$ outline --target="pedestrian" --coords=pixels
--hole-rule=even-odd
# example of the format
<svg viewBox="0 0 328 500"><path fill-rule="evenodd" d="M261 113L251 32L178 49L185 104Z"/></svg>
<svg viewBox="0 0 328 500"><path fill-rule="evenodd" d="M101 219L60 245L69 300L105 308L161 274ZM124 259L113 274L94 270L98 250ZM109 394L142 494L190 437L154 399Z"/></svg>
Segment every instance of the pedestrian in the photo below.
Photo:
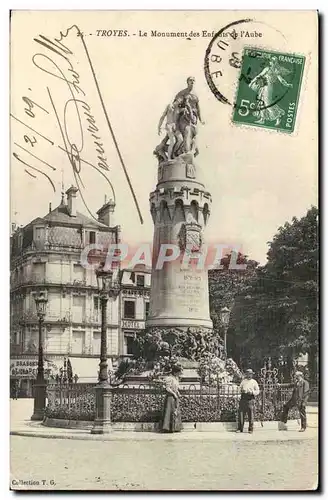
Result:
<svg viewBox="0 0 328 500"><path fill-rule="evenodd" d="M18 399L19 391L19 380L15 380L14 382L13 389L13 399L17 400Z"/></svg>
<svg viewBox="0 0 328 500"><path fill-rule="evenodd" d="M309 383L305 380L302 371L295 371L295 381L293 389L292 395L289 401L284 405L281 417L281 422L282 424L280 428L282 430L287 430L287 423L289 410L294 407L297 407L299 411L301 422L301 428L298 432L304 432L307 426L306 409L306 405L309 394Z"/></svg>
<svg viewBox="0 0 328 500"><path fill-rule="evenodd" d="M176 432L180 432L182 429L181 415L180 411L179 398L180 397L179 390L179 377L181 376L182 370L179 366L173 366L170 375L166 378L165 383L165 387L166 395L164 403L163 419L162 424L162 432L171 433Z"/></svg>
<svg viewBox="0 0 328 500"><path fill-rule="evenodd" d="M257 382L253 377L254 373L252 369L247 369L245 373L245 377L242 381L240 385L241 396L239 404L238 415L238 428L235 432L243 432L245 418L245 414L249 415L248 416L248 420L249 424L248 432L253 434L254 422L254 409L255 397L259 395L260 390Z"/></svg>

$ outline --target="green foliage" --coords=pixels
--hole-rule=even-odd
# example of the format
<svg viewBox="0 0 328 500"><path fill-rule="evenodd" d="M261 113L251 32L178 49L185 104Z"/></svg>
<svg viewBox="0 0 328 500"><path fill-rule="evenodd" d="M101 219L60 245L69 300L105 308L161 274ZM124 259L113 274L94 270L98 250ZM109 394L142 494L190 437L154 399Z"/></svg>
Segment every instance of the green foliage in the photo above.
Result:
<svg viewBox="0 0 328 500"><path fill-rule="evenodd" d="M198 371L201 378L202 383L211 386L216 386L223 383L240 383L243 376L236 363L231 359L223 360L214 354L210 353L206 353L200 360Z"/></svg>
<svg viewBox="0 0 328 500"><path fill-rule="evenodd" d="M120 365L115 375L118 376L118 373L123 376L129 373L136 373L151 370L150 377L155 378L159 376L170 372L174 366L180 366L180 359L198 361L206 354L210 352L217 352L219 348L218 339L215 333L211 329L200 327L191 327L187 329L173 328L154 328L140 332L136 338L134 344L134 352L133 359Z"/></svg>
<svg viewBox="0 0 328 500"><path fill-rule="evenodd" d="M231 311L228 333L227 338L228 339L227 346L228 353L240 364L240 353L233 340L233 335L235 328L235 324L234 311L237 297L245 293L256 274L258 263L239 252L237 258L231 253L222 258L220 264L222 268L210 270L208 274L209 282L210 314L213 321L213 326L217 336L223 338L224 334L224 328L221 322L220 314L223 307L228 307ZM234 260L239 266L244 265L246 269L235 269L233 264Z"/></svg>
<svg viewBox="0 0 328 500"><path fill-rule="evenodd" d="M245 255L238 253L237 259L232 252L220 260L221 269L217 269L209 270L208 274L209 282L210 308L211 315L215 328L222 332L222 326L220 318L220 312L223 307L233 308L236 296L240 295L247 287L250 279L255 275L258 266L258 262L251 260ZM246 269L234 269L234 260L238 266L244 265Z"/></svg>
<svg viewBox="0 0 328 500"><path fill-rule="evenodd" d="M214 332L210 329L201 327L195 328L191 327L186 330L182 329L177 328L153 328L140 333L135 340L134 351L134 357L137 359L141 358L151 362L155 362L165 357L172 358L182 358L192 360L198 360L208 351L213 352L218 349L218 340Z"/></svg>
<svg viewBox="0 0 328 500"><path fill-rule="evenodd" d="M233 329L232 333L235 344L239 347L242 359L250 359L255 366L260 366L264 357L271 356L275 363L292 359L302 353L309 352L314 359L317 352L318 342L318 209L313 206L302 219L298 219L294 217L291 223L287 223L280 228L269 245L268 262L264 267L257 267L255 275L249 280L247 285L235 299L233 314Z"/></svg>

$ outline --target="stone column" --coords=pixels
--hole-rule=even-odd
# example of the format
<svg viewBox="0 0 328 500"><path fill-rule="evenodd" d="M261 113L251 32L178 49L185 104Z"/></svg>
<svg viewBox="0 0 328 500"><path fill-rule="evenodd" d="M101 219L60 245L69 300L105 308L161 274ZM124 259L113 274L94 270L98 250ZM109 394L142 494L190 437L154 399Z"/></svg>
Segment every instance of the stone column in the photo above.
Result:
<svg viewBox="0 0 328 500"><path fill-rule="evenodd" d="M158 170L158 182L155 190L150 195L150 209L154 224L153 255L153 263L150 304L150 310L145 327L198 327L212 329L212 323L209 312L209 303L207 270L204 264L198 270L195 261L193 265L183 270L182 259L192 255L196 255L205 250L204 231L210 212L211 196L200 179L200 173L192 154L184 154L175 159L160 163ZM159 269L161 255L171 253L170 245L174 245L179 255L174 261L165 263L163 267ZM166 252L164 245L168 245Z"/></svg>

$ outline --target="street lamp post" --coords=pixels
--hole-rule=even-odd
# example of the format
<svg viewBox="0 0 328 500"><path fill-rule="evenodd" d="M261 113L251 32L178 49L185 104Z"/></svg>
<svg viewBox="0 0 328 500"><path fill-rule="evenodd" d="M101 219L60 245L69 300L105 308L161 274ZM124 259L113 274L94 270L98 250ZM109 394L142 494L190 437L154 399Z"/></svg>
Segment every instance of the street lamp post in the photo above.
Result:
<svg viewBox="0 0 328 500"><path fill-rule="evenodd" d="M111 386L108 380L107 336L107 303L109 297L116 298L119 292L119 288L113 282L113 273L111 270L105 271L103 266L96 271L101 307L101 346L98 383L96 387L96 415L93 427L91 431L92 434L105 434L111 432L111 419L110 415L111 397Z"/></svg>
<svg viewBox="0 0 328 500"><path fill-rule="evenodd" d="M34 387L34 409L32 417L31 415L31 420L35 420L42 421L44 417L45 408L46 400L46 383L44 377L44 368L43 349L42 328L44 320L46 313L46 307L48 301L43 292L41 292L35 299L38 318L39 333L38 346L38 365L36 383Z"/></svg>
<svg viewBox="0 0 328 500"><path fill-rule="evenodd" d="M230 309L226 307L223 307L221 310L220 317L221 315L221 322L223 326L224 330L224 354L226 360L227 358L227 332L229 323L230 315Z"/></svg>

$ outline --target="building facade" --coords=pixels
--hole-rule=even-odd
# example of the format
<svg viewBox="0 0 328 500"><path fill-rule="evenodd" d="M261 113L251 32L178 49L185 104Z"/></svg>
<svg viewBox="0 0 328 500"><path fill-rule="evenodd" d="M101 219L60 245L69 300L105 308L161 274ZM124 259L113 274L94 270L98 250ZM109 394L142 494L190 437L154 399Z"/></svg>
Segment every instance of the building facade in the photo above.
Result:
<svg viewBox="0 0 328 500"><path fill-rule="evenodd" d="M121 313L120 316L120 334L119 336L121 343L119 350L124 356L128 356L132 355L133 341L140 331L145 330L145 322L149 312L151 277L151 269L147 269L142 266L138 266L133 270L125 269L121 271L121 291L119 296Z"/></svg>
<svg viewBox="0 0 328 500"><path fill-rule="evenodd" d="M46 376L53 375L63 366L64 357L70 358L74 374L78 375L80 381L96 381L99 363L101 320L100 302L95 271L81 266L81 253L87 245L100 244L105 248L120 241L120 227L112 224L115 206L112 200L104 204L97 213L98 220L90 218L76 211L76 201L77 189L72 187L66 191L67 201L63 195L60 205L45 216L34 220L25 227L16 229L11 238L11 307L10 330L10 374L13 387L19 384L21 395L31 396L33 381L36 377L38 344L38 321L35 298L40 292L44 292L48 300L47 311L43 325L43 339ZM117 268L112 278L120 283L120 294L114 299L109 299L107 310L107 337L108 355L113 365L122 357L130 355L132 351L132 339L144 325L149 299L150 273L142 268L138 271L124 270Z"/></svg>

